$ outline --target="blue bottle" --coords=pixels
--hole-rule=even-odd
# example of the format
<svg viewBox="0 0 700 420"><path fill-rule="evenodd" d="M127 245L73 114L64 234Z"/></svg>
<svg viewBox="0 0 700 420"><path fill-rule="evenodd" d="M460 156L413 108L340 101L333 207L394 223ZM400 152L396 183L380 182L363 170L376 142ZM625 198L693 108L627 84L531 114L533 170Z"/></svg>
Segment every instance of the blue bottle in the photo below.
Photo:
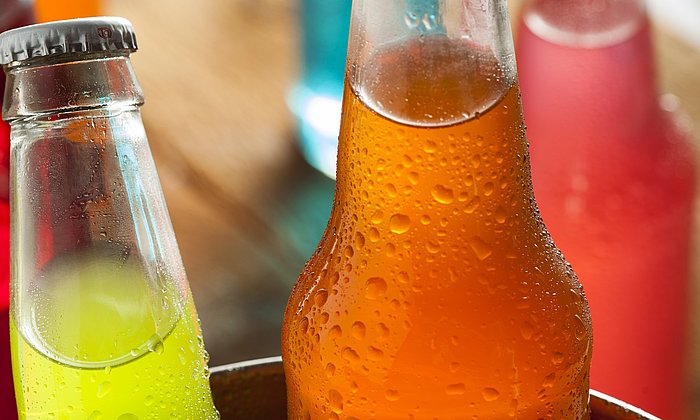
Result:
<svg viewBox="0 0 700 420"><path fill-rule="evenodd" d="M301 77L297 84L291 91L288 99L289 105L296 119L300 147L307 161L317 169L331 178L335 178L337 143L339 133L345 64L352 0L300 0L301 49Z"/></svg>

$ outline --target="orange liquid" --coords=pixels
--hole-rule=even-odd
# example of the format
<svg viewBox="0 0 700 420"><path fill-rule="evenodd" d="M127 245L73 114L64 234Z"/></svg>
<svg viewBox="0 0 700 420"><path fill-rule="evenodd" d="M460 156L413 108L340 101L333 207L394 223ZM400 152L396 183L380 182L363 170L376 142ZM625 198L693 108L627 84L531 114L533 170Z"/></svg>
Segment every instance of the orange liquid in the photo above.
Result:
<svg viewBox="0 0 700 420"><path fill-rule="evenodd" d="M59 0L34 0L34 6L37 22L46 22L58 20L87 17L100 16L101 14L100 0L73 0L69 1Z"/></svg>
<svg viewBox="0 0 700 420"><path fill-rule="evenodd" d="M591 330L586 301L578 281L544 229L532 197L527 150L517 84L499 76L495 60L486 56L475 65L460 63L453 58L469 46L464 43L437 40L411 43L377 54L365 80L385 80L390 71L397 75L397 84L379 83L356 90L370 92L370 100L386 117L369 108L354 89L346 85L339 151L339 166L334 207L326 234L299 278L290 298L283 328L283 353L288 389L289 418L391 419L396 418L462 418L579 419L588 417L588 376L591 353ZM404 124L395 122L427 119L427 114L450 124ZM481 115L452 122L458 115L474 115L477 110Z"/></svg>

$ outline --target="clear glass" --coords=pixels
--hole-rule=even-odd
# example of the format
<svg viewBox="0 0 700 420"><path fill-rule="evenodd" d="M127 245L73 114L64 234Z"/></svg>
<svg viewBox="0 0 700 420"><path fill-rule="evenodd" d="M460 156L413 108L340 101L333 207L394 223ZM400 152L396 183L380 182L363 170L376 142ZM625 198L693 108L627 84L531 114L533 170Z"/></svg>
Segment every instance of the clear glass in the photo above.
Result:
<svg viewBox="0 0 700 420"><path fill-rule="evenodd" d="M586 299L574 273L552 242L541 221L532 194L526 138L505 1L354 0L353 5L333 211L324 236L299 277L289 299L282 331L282 347L290 418L549 418L588 419L588 376L591 358L591 327Z"/></svg>
<svg viewBox="0 0 700 420"><path fill-rule="evenodd" d="M666 419L685 418L689 304L691 285L692 240L697 163L689 127L679 119L676 99L658 94L650 23L642 0L532 0L525 4L519 22L517 50L524 109L531 146L534 189L543 217L553 237L581 277L589 298L594 325L595 359L591 372L591 386Z"/></svg>
<svg viewBox="0 0 700 420"><path fill-rule="evenodd" d="M209 390L207 361L196 313L139 111L143 98L127 55L75 55L62 56L60 61L50 57L7 68L8 80L4 117L11 122L11 340L17 402L21 419L44 415L60 418L162 418L174 415L186 418L218 418Z"/></svg>

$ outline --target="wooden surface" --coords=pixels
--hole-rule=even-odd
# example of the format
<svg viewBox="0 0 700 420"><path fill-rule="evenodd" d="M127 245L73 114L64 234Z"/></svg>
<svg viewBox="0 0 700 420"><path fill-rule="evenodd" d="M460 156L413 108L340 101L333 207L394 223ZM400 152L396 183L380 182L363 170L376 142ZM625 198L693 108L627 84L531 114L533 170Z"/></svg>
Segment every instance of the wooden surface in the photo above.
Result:
<svg viewBox="0 0 700 420"><path fill-rule="evenodd" d="M295 78L297 50L296 2L292 0L200 0L196 1L116 0L108 3L105 12L129 18L136 27L140 51L134 55L136 70L147 97L144 119L204 330L205 340L213 365L279 354L282 314L290 288L324 228L330 209L334 183L311 169L302 160L295 146L293 125L284 98ZM700 139L700 52L657 30L657 46L662 86L677 95L690 118L695 122L696 138ZM692 346L694 395L700 396L700 327L695 323ZM696 299L694 320L700 319L700 299ZM699 396L692 401L698 407Z"/></svg>

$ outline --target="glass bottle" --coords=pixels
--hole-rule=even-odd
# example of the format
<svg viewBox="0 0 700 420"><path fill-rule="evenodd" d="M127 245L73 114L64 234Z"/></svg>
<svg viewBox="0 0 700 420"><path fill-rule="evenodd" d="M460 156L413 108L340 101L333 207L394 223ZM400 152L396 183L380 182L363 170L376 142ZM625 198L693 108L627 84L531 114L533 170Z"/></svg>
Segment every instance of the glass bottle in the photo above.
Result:
<svg viewBox="0 0 700 420"><path fill-rule="evenodd" d="M18 410L22 419L43 416L59 418L218 418L209 390L207 359L193 302L140 116L144 98L130 62L130 53L137 49L132 24L121 18L97 18L55 22L16 29L0 35L0 61L5 67L7 82L3 116L11 124L11 341Z"/></svg>
<svg viewBox="0 0 700 420"><path fill-rule="evenodd" d="M685 376L690 282L690 256L696 164L687 126L681 125L674 111L677 105L672 97L659 98L647 11L643 0L531 0L524 5L516 48L533 166L532 174L536 198L551 234L583 281L590 303L594 321L596 356L591 372L591 386L667 419L684 419Z"/></svg>
<svg viewBox="0 0 700 420"><path fill-rule="evenodd" d="M505 1L446 0L442 1L355 0L353 4L334 205L326 233L292 289L283 324L282 351L288 389L289 418L495 418L588 418L588 379L591 356L591 327L585 295L574 274L543 227L532 193L527 149L512 42Z"/></svg>
<svg viewBox="0 0 700 420"><path fill-rule="evenodd" d="M9 246L10 224L9 197L9 156L10 132L9 125L0 119L0 391L0 411L6 420L16 420L12 376L9 336ZM23 0L0 0L0 32L33 23L34 19L31 2ZM0 71L0 106L2 105L3 91L5 84L4 72Z"/></svg>

